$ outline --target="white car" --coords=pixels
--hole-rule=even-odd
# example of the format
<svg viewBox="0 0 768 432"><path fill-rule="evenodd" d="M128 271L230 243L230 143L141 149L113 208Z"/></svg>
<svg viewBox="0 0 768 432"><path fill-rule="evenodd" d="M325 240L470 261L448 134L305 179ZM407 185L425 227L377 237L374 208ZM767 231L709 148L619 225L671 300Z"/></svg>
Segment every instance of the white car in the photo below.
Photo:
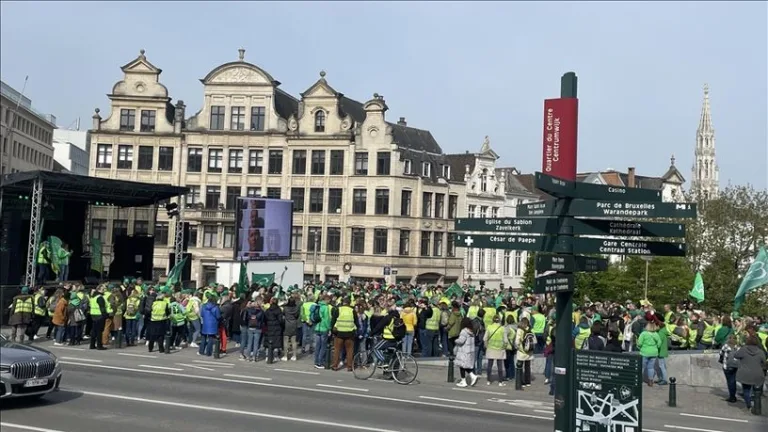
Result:
<svg viewBox="0 0 768 432"><path fill-rule="evenodd" d="M14 343L0 333L0 399L25 397L30 398L40 398L53 391L58 391L62 375L61 365L54 354L44 349L30 345Z"/></svg>

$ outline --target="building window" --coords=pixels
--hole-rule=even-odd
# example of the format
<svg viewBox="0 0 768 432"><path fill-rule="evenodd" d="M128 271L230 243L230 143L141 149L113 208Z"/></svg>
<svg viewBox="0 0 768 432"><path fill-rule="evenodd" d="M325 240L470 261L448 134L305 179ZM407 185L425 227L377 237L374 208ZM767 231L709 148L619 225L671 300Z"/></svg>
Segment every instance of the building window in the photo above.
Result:
<svg viewBox="0 0 768 432"><path fill-rule="evenodd" d="M327 227L327 236L326 253L339 253L341 249L341 228L337 227Z"/></svg>
<svg viewBox="0 0 768 432"><path fill-rule="evenodd" d="M352 228L351 230L350 253L355 254L365 254L365 228Z"/></svg>
<svg viewBox="0 0 768 432"><path fill-rule="evenodd" d="M489 258L490 267L489 272L492 273L496 273L497 271L497 251L495 250L490 250L490 260Z"/></svg>
<svg viewBox="0 0 768 432"><path fill-rule="evenodd" d="M174 151L173 147L159 147L158 170L163 171L173 171L173 155Z"/></svg>
<svg viewBox="0 0 768 432"><path fill-rule="evenodd" d="M305 204L305 188L291 188L291 199L293 203L293 212L304 212Z"/></svg>
<svg viewBox="0 0 768 432"><path fill-rule="evenodd" d="M218 228L217 225L203 225L203 247L214 248L218 246L217 241Z"/></svg>
<svg viewBox="0 0 768 432"><path fill-rule="evenodd" d="M411 216L412 192L408 190L401 190L401 216Z"/></svg>
<svg viewBox="0 0 768 432"><path fill-rule="evenodd" d="M431 177L431 163L427 162L422 162L422 176L425 177Z"/></svg>
<svg viewBox="0 0 768 432"><path fill-rule="evenodd" d="M455 257L455 237L454 233L448 233L447 236L446 244L446 248L447 256L450 257Z"/></svg>
<svg viewBox="0 0 768 432"><path fill-rule="evenodd" d="M404 256L408 256L410 253L410 231L406 230L400 230L399 243L399 255Z"/></svg>
<svg viewBox="0 0 768 432"><path fill-rule="evenodd" d="M443 237L443 233L441 232L436 232L434 233L433 244L433 256L438 257L442 256Z"/></svg>
<svg viewBox="0 0 768 432"><path fill-rule="evenodd" d="M314 128L315 132L325 132L325 124L326 116L325 112L321 110L315 113L315 124Z"/></svg>
<svg viewBox="0 0 768 432"><path fill-rule="evenodd" d="M187 171L190 172L201 172L202 167L203 151L201 148L189 148L188 152Z"/></svg>
<svg viewBox="0 0 768 432"><path fill-rule="evenodd" d="M107 221L104 219L93 219L91 223L91 237L96 239L104 243L107 237Z"/></svg>
<svg viewBox="0 0 768 432"><path fill-rule="evenodd" d="M280 199L281 197L281 188L279 187L268 187L266 197L269 198L276 199Z"/></svg>
<svg viewBox="0 0 768 432"><path fill-rule="evenodd" d="M412 174L412 162L410 159L406 159L404 162L404 174L408 175Z"/></svg>
<svg viewBox="0 0 768 432"><path fill-rule="evenodd" d="M522 267L523 263L522 262L522 252L518 251L515 251L514 260L515 260L514 265L514 276L519 276L523 273Z"/></svg>
<svg viewBox="0 0 768 432"><path fill-rule="evenodd" d="M444 216L444 209L445 195L443 194L435 194L435 218L443 218Z"/></svg>
<svg viewBox="0 0 768 432"><path fill-rule="evenodd" d="M322 231L320 227L315 227L311 226L307 228L309 234L307 244L307 252L320 252L321 248L322 238Z"/></svg>
<svg viewBox="0 0 768 432"><path fill-rule="evenodd" d="M431 232L427 231L422 231L421 233L420 256L429 256L431 244Z"/></svg>
<svg viewBox="0 0 768 432"><path fill-rule="evenodd" d="M200 186L190 185L185 186L189 189L189 191L186 197L186 206L192 206L200 202L201 196L201 191Z"/></svg>
<svg viewBox="0 0 768 432"><path fill-rule="evenodd" d="M292 251L301 251L303 243L303 227L293 227L292 230L292 240L291 238L292 246L291 244Z"/></svg>
<svg viewBox="0 0 768 432"><path fill-rule="evenodd" d="M118 158L117 169L132 169L133 153L133 146L127 145L118 145Z"/></svg>
<svg viewBox="0 0 768 432"><path fill-rule="evenodd" d="M224 124L225 118L225 106L211 106L210 125L210 130L223 130L225 123Z"/></svg>
<svg viewBox="0 0 768 432"><path fill-rule="evenodd" d="M480 179L481 192L485 192L487 191L488 183L488 171L487 169L483 169L481 174Z"/></svg>
<svg viewBox="0 0 768 432"><path fill-rule="evenodd" d="M169 238L169 226L168 222L156 222L155 226L154 235L154 244L162 246L167 246Z"/></svg>
<svg viewBox="0 0 768 432"><path fill-rule="evenodd" d="M388 247L388 229L375 228L374 231L374 238L373 253L379 255L386 255Z"/></svg>
<svg viewBox="0 0 768 432"><path fill-rule="evenodd" d="M319 213L323 212L323 192L324 192L322 188L310 188L309 207L309 211L312 213Z"/></svg>
<svg viewBox="0 0 768 432"><path fill-rule="evenodd" d="M225 225L223 228L223 248L233 248L234 244L235 234L235 227L232 225Z"/></svg>
<svg viewBox="0 0 768 432"><path fill-rule="evenodd" d="M491 210L491 215L489 215L493 218L495 218L499 217L499 208L495 207L492 207Z"/></svg>
<svg viewBox="0 0 768 432"><path fill-rule="evenodd" d="M451 177L451 167L448 165L443 165L442 168L442 177L446 179L450 179Z"/></svg>
<svg viewBox="0 0 768 432"><path fill-rule="evenodd" d="M368 152L356 152L355 155L355 175L368 175Z"/></svg>
<svg viewBox="0 0 768 432"><path fill-rule="evenodd" d="M257 107L251 107L251 122L250 131L264 131L265 127L265 107Z"/></svg>
<svg viewBox="0 0 768 432"><path fill-rule="evenodd" d="M135 128L135 109L121 109L120 120L120 131L133 131Z"/></svg>
<svg viewBox="0 0 768 432"><path fill-rule="evenodd" d="M424 193L423 194L423 206L422 217L423 217L427 218L432 216L432 193L426 192Z"/></svg>
<svg viewBox="0 0 768 432"><path fill-rule="evenodd" d="M502 261L503 266L502 270L504 275L510 275L511 273L511 251L507 250L505 250L503 254L503 263Z"/></svg>
<svg viewBox="0 0 768 432"><path fill-rule="evenodd" d="M380 215L389 215L389 189L377 189L375 193L375 214Z"/></svg>
<svg viewBox="0 0 768 432"><path fill-rule="evenodd" d="M228 186L226 189L226 210L236 210L237 199L241 196L241 188L238 186Z"/></svg>
<svg viewBox="0 0 768 432"><path fill-rule="evenodd" d="M208 160L208 172L215 173L221 173L223 164L223 149L209 149Z"/></svg>
<svg viewBox="0 0 768 432"><path fill-rule="evenodd" d="M364 189L353 189L353 205L352 214L365 214L366 212L367 191Z"/></svg>
<svg viewBox="0 0 768 432"><path fill-rule="evenodd" d="M188 247L197 247L198 229L198 225L189 225L188 238Z"/></svg>
<svg viewBox="0 0 768 432"><path fill-rule="evenodd" d="M468 208L468 217L471 218L476 217L476 206L474 205L469 205Z"/></svg>
<svg viewBox="0 0 768 432"><path fill-rule="evenodd" d="M331 150L330 163L330 175L344 175L344 150Z"/></svg>
<svg viewBox="0 0 768 432"><path fill-rule="evenodd" d="M449 210L448 218L452 219L456 218L457 212L457 208L458 196L454 195L449 195L448 200L448 212Z"/></svg>
<svg viewBox="0 0 768 432"><path fill-rule="evenodd" d="M97 159L96 168L111 168L112 160L113 146L110 144L97 144Z"/></svg>
<svg viewBox="0 0 768 432"><path fill-rule="evenodd" d="M261 195L261 188L259 187L247 187L246 190L246 196L249 197L260 197Z"/></svg>
<svg viewBox="0 0 768 432"><path fill-rule="evenodd" d="M342 209L342 189L336 188L332 188L328 190L328 211L332 213L340 213Z"/></svg>
<svg viewBox="0 0 768 432"><path fill-rule="evenodd" d="M306 174L307 158L307 150L293 150L292 173L295 174L302 175Z"/></svg>
<svg viewBox="0 0 768 432"><path fill-rule="evenodd" d="M138 163L138 170L151 170L153 166L153 155L154 149L150 146L139 146Z"/></svg>
<svg viewBox="0 0 768 432"><path fill-rule="evenodd" d="M245 107L238 107L234 106L236 107L231 107L231 119L230 130L241 131L245 129Z"/></svg>
<svg viewBox="0 0 768 432"><path fill-rule="evenodd" d="M128 232L128 222L129 221L125 220L118 219L113 221L112 238L112 243L114 244L116 239L120 236L125 236Z"/></svg>
<svg viewBox="0 0 768 432"><path fill-rule="evenodd" d="M229 149L229 158L228 173L242 173L243 159L243 149Z"/></svg>
<svg viewBox="0 0 768 432"><path fill-rule="evenodd" d="M206 190L206 198L205 207L208 209L217 209L219 205L221 192L220 187L216 186L208 186Z"/></svg>
<svg viewBox="0 0 768 432"><path fill-rule="evenodd" d="M249 161L248 174L262 174L263 170L263 150L249 150Z"/></svg>
<svg viewBox="0 0 768 432"><path fill-rule="evenodd" d="M481 206L480 208L480 212L479 217L484 218L488 216L488 207L486 206Z"/></svg>
<svg viewBox="0 0 768 432"><path fill-rule="evenodd" d="M312 150L311 175L325 175L325 158L326 154L325 150Z"/></svg>
<svg viewBox="0 0 768 432"><path fill-rule="evenodd" d="M134 221L134 235L147 235L149 232L149 228L148 230L149 225L148 221L145 221L138 220Z"/></svg>
<svg viewBox="0 0 768 432"><path fill-rule="evenodd" d="M141 119L140 132L151 132L155 131L156 110L141 110Z"/></svg>
<svg viewBox="0 0 768 432"><path fill-rule="evenodd" d="M483 273L487 272L486 271L486 267L485 263L486 251L485 249L478 249L476 254L477 258L477 263L476 267L478 272Z"/></svg>
<svg viewBox="0 0 768 432"><path fill-rule="evenodd" d="M283 158L283 154L282 150L269 150L268 170L268 174L281 174L282 172Z"/></svg>
<svg viewBox="0 0 768 432"><path fill-rule="evenodd" d="M377 152L377 175L390 175L391 157L391 152Z"/></svg>

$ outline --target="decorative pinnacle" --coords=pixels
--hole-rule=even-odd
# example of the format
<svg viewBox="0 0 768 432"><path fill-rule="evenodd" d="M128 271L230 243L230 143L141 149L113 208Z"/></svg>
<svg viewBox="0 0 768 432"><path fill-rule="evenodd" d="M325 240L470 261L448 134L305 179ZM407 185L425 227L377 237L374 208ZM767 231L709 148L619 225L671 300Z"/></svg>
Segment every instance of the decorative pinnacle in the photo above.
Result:
<svg viewBox="0 0 768 432"><path fill-rule="evenodd" d="M145 56L145 52L147 52L143 49L140 49L140 57L144 58Z"/></svg>
<svg viewBox="0 0 768 432"><path fill-rule="evenodd" d="M709 87L708 83L705 83L703 87L704 91L704 94L706 98L709 94Z"/></svg>
<svg viewBox="0 0 768 432"><path fill-rule="evenodd" d="M327 73L323 70L322 69L319 73L319 74L321 78L325 78L326 74Z"/></svg>
<svg viewBox="0 0 768 432"><path fill-rule="evenodd" d="M238 49L239 57L239 61L244 61L245 49L241 47L241 48Z"/></svg>
<svg viewBox="0 0 768 432"><path fill-rule="evenodd" d="M675 164L675 159L676 161L674 154L672 154L671 157L670 162L671 160L671 166L674 166Z"/></svg>

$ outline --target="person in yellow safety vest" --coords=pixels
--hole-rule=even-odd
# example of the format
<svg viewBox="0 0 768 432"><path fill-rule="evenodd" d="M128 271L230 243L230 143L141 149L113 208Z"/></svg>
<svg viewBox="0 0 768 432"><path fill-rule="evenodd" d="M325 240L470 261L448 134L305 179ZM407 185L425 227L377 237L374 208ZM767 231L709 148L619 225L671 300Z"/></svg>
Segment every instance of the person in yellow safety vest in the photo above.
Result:
<svg viewBox="0 0 768 432"><path fill-rule="evenodd" d="M393 332L396 320L401 320L396 306L394 302L391 302L387 315L379 320L375 328L372 329L371 334L382 334L382 338L372 346L373 354L380 363L387 364L387 359L384 352L390 348L394 348L398 345Z"/></svg>
<svg viewBox="0 0 768 432"><path fill-rule="evenodd" d="M693 313L690 318L689 330L688 345L689 349L702 350L701 341L705 327L704 322L698 313Z"/></svg>
<svg viewBox="0 0 768 432"><path fill-rule="evenodd" d="M768 352L768 324L762 324L764 325L760 326L757 332L757 338L758 336L760 343L760 347L764 350L762 351Z"/></svg>
<svg viewBox="0 0 768 432"><path fill-rule="evenodd" d="M674 315L672 315L673 323L666 325L667 330L669 334L670 343L673 349L679 349L683 350L688 348L688 342L690 337L689 330L685 322L685 318L681 317L676 320Z"/></svg>
<svg viewBox="0 0 768 432"><path fill-rule="evenodd" d="M575 327L573 331L574 341L574 347L577 351L583 349L584 344L586 340L590 337L591 333L591 329L588 318L586 316L582 316L580 319L579 325Z"/></svg>
<svg viewBox="0 0 768 432"><path fill-rule="evenodd" d="M49 280L50 264L51 263L50 256L50 249L48 241L43 241L40 245L38 249L37 258L37 268L36 281L37 285L43 285L45 281Z"/></svg>
<svg viewBox="0 0 768 432"><path fill-rule="evenodd" d="M441 314L440 310L432 304L431 308L424 303L424 308L429 307L431 314L425 322L425 326L424 337L422 341L422 356L427 357L440 356L439 343L439 326Z"/></svg>
<svg viewBox="0 0 768 432"><path fill-rule="evenodd" d="M500 324L500 315L494 315L493 320L486 328L483 339L486 348L487 366L487 382L489 386L492 382L492 372L494 361L496 362L498 377L498 386L505 386L504 380L505 376L504 360L506 359L506 351L508 340L507 329Z"/></svg>
<svg viewBox="0 0 768 432"><path fill-rule="evenodd" d="M52 320L58 300L58 296L52 295L46 299L47 323L46 339L50 340L53 335L53 331L56 327L52 322Z"/></svg>
<svg viewBox="0 0 768 432"><path fill-rule="evenodd" d="M171 314L169 303L166 298L171 294L169 288L162 288L158 293L156 299L152 304L150 318L150 324L147 331L148 347L149 352L153 351L156 342L160 352L165 352L164 341L165 336L168 331L169 318Z"/></svg>
<svg viewBox="0 0 768 432"><path fill-rule="evenodd" d="M106 350L105 349L101 336L104 330L106 318L109 313L108 307L109 303L105 300L104 295L105 287L103 283L102 285L97 286L95 295L90 297L89 304L92 323L90 335L90 349Z"/></svg>
<svg viewBox="0 0 768 432"><path fill-rule="evenodd" d="M301 304L300 315L300 320L302 324L302 339L301 350L302 354L314 352L314 343L315 337L313 329L314 323L311 322L310 312L313 306L317 304L314 296L310 294L307 296L306 301Z"/></svg>
<svg viewBox="0 0 768 432"><path fill-rule="evenodd" d="M472 319L474 319L477 315L480 308L479 302L473 300L467 311L466 317Z"/></svg>
<svg viewBox="0 0 768 432"><path fill-rule="evenodd" d="M700 341L700 348L705 350L713 348L714 342L714 338L716 330L715 320L710 317L703 320L704 328Z"/></svg>
<svg viewBox="0 0 768 432"><path fill-rule="evenodd" d="M537 342L534 353L537 354L543 352L544 347L546 338L544 332L546 325L547 320L545 315L539 312L539 306L533 306L532 309L531 319L532 325L532 330L531 330L536 338Z"/></svg>
<svg viewBox="0 0 768 432"><path fill-rule="evenodd" d="M126 346L136 346L136 341L138 334L138 323L140 316L141 318L140 307L141 299L138 291L134 289L130 294L126 301L125 313L123 315L125 327L125 332Z"/></svg>
<svg viewBox="0 0 768 432"><path fill-rule="evenodd" d="M346 366L348 371L353 371L354 346L356 331L355 314L354 309L350 306L351 302L349 297L343 297L340 307L334 308L331 312L331 326L334 337L334 347L332 363L332 370L339 370L339 363L342 347L345 352Z"/></svg>
<svg viewBox="0 0 768 432"><path fill-rule="evenodd" d="M183 294L177 293L168 298L170 302L170 310L171 336L170 340L172 349L179 349L183 346L186 347L187 327L187 311L181 303Z"/></svg>
<svg viewBox="0 0 768 432"><path fill-rule="evenodd" d="M35 289L33 298L34 304L34 318L32 324L27 329L27 334L32 340L37 339L37 334L40 328L44 323L48 315L46 304L46 298L44 289L41 287Z"/></svg>
<svg viewBox="0 0 768 432"><path fill-rule="evenodd" d="M485 312L483 319L484 324L486 328L492 324L495 316L497 315L497 310L492 304L493 300L489 299L483 309Z"/></svg>
<svg viewBox="0 0 768 432"><path fill-rule="evenodd" d="M191 348L196 348L200 347L197 343L201 335L201 318L200 316L202 305L201 299L191 290L187 290L183 292L186 298L184 305L186 309L186 319L188 323L187 342Z"/></svg>
<svg viewBox="0 0 768 432"><path fill-rule="evenodd" d="M29 294L29 287L23 286L20 293L13 298L10 305L11 313L8 324L12 327L11 340L13 342L23 343L27 327L32 324L34 317L34 300L33 296Z"/></svg>
<svg viewBox="0 0 768 432"><path fill-rule="evenodd" d="M114 308L115 300L114 295L112 292L113 286L111 283L104 292L103 297L107 304L108 313L105 318L104 325L101 336L101 340L103 345L109 345L114 322Z"/></svg>

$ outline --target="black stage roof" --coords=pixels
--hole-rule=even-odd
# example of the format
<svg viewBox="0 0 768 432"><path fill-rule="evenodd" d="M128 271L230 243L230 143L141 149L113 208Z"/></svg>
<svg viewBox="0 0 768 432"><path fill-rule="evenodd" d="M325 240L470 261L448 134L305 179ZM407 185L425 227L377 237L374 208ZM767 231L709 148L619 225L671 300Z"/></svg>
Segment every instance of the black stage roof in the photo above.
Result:
<svg viewBox="0 0 768 432"><path fill-rule="evenodd" d="M6 193L22 193L31 195L34 181L38 179L42 179L43 197L64 199L75 201L93 201L104 202L122 207L139 207L154 204L163 200L182 195L188 193L188 188L176 186L127 181L85 176L75 174L44 171L31 171L9 174L3 177L2 189Z"/></svg>

